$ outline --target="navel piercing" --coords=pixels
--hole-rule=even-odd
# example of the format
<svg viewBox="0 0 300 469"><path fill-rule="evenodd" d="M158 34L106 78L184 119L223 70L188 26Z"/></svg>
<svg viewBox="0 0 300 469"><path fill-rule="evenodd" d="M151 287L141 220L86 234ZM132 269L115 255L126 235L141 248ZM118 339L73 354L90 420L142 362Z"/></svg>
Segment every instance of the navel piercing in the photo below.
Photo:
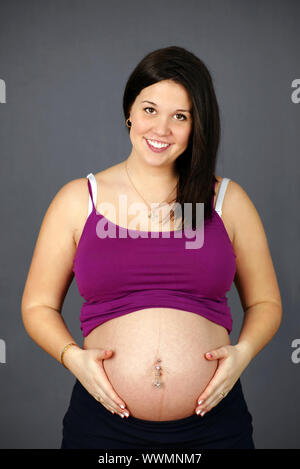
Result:
<svg viewBox="0 0 300 469"><path fill-rule="evenodd" d="M159 379L160 374L161 376L161 366L158 364L162 361L159 359L156 360L155 369L153 373L155 373L155 378L153 384L156 387L160 388L162 386L162 382Z"/></svg>

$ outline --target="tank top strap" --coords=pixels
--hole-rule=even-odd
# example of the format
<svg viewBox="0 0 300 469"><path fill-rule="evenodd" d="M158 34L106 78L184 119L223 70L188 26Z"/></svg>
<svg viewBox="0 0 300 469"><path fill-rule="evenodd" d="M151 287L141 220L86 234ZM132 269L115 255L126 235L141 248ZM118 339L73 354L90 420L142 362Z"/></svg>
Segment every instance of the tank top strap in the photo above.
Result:
<svg viewBox="0 0 300 469"><path fill-rule="evenodd" d="M97 204L97 182L95 177L93 173L89 173L86 177L88 178L88 188L90 196L89 198L88 215L89 216L92 211L92 210L96 210L96 208L95 204Z"/></svg>
<svg viewBox="0 0 300 469"><path fill-rule="evenodd" d="M211 206L213 210L214 207L214 197L215 193L214 195L215 191L215 181L213 181L213 192L211 202Z"/></svg>
<svg viewBox="0 0 300 469"><path fill-rule="evenodd" d="M221 218L222 215L222 206L225 194L228 184L230 180L229 178L223 178L221 183L220 186L216 202L215 207L215 209Z"/></svg>

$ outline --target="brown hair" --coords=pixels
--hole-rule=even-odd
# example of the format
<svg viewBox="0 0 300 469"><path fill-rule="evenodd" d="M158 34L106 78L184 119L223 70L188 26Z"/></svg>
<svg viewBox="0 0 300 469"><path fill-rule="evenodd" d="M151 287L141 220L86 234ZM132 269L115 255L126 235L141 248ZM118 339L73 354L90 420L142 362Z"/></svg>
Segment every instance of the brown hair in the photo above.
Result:
<svg viewBox="0 0 300 469"><path fill-rule="evenodd" d="M171 80L182 85L189 95L192 103L192 129L187 148L175 161L175 169L179 177L176 200L180 205L184 216L184 203L191 203L192 209L192 228L196 227L195 212L197 202L204 202L204 219L212 216L213 183L217 181L215 177L215 169L220 137L220 124L219 109L213 85L211 76L205 64L191 52L181 47L174 46L158 49L146 55L138 64L129 76L123 95L123 109L125 120L129 117L131 107L142 89L163 80ZM130 131L125 123L126 129Z"/></svg>

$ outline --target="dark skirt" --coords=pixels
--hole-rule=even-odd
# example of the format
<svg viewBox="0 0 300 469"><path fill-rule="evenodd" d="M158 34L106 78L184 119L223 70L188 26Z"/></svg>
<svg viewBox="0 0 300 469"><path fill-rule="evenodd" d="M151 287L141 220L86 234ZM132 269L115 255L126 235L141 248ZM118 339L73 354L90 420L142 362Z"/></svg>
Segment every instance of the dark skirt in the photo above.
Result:
<svg viewBox="0 0 300 469"><path fill-rule="evenodd" d="M184 448L197 449L255 449L252 437L253 430L252 423L252 417L248 410L243 393L240 378L225 398L202 417L194 413L187 418L165 421L154 421L138 419L132 416L122 418L118 415L110 412L89 393L78 380L75 381L68 409L63 419L63 436L60 449L106 449L110 448L121 449L127 448L170 449L180 449Z"/></svg>

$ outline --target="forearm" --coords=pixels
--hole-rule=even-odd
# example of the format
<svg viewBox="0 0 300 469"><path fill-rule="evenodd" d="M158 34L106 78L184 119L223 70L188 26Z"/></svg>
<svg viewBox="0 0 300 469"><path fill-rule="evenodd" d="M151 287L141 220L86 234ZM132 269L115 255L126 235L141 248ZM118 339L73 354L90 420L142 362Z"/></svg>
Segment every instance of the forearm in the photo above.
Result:
<svg viewBox="0 0 300 469"><path fill-rule="evenodd" d="M255 357L272 338L279 328L282 316L282 308L278 304L270 302L264 302L253 306L245 311L243 322L237 345L238 348L244 351L249 362Z"/></svg>
<svg viewBox="0 0 300 469"><path fill-rule="evenodd" d="M61 352L66 345L71 342L76 343L74 339L67 328L62 315L56 310L52 308L44 306L38 306L22 311L22 318L25 329L28 334L37 344L58 361L61 363ZM77 351L81 350L79 344L78 347L73 346L68 348L68 349L64 355L64 361L67 367L67 359Z"/></svg>

